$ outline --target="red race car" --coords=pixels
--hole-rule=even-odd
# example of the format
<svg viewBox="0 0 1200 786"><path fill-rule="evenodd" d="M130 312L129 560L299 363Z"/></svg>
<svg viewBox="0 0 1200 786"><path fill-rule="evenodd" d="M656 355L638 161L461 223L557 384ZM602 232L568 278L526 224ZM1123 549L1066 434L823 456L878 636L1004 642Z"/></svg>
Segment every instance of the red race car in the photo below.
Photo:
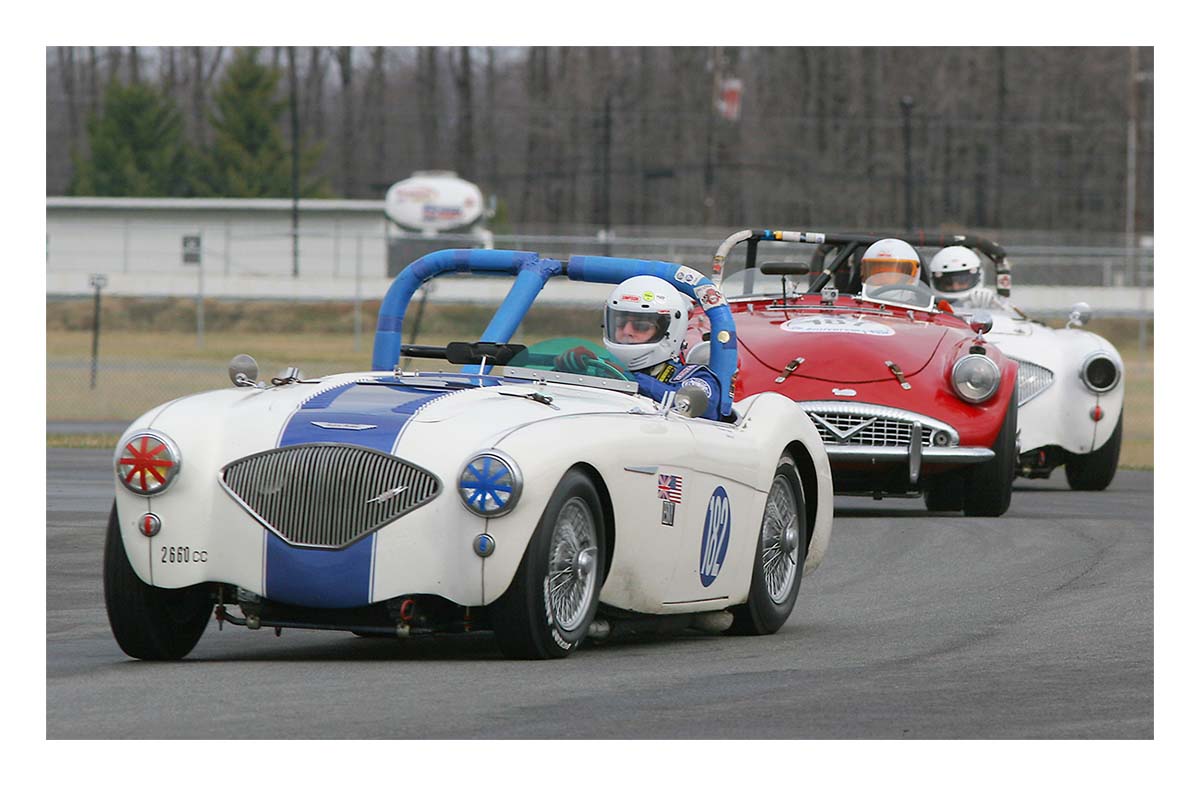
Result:
<svg viewBox="0 0 1200 786"><path fill-rule="evenodd" d="M936 300L914 246L995 245L969 236L903 238L794 231L744 230L728 237L715 253L712 275L733 310L740 358L733 394L738 398L767 390L782 393L800 404L815 424L827 448L836 492L874 496L923 494L929 511L964 511L967 516L999 516L1009 508L1017 451L1017 364L983 338L992 325L987 314L975 313L970 324ZM695 310L689 323L688 362L702 362L710 332L702 310ZM730 265L730 252L745 243L745 265ZM759 263L760 243L801 244L763 247L764 259Z"/></svg>

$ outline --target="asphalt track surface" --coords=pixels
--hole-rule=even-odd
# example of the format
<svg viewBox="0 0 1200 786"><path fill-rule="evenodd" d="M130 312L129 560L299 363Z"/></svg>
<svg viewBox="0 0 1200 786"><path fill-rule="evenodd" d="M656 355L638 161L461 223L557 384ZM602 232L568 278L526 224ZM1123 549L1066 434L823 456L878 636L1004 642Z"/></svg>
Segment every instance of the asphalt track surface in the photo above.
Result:
<svg viewBox="0 0 1200 786"><path fill-rule="evenodd" d="M822 567L803 581L796 611L775 636L750 638L692 633L629 636L586 647L562 662L515 662L502 659L488 634L405 641L361 639L347 633L285 630L282 636L212 623L191 656L178 663L133 662L120 651L109 630L101 590L101 552L112 491L109 451L49 449L47 472L47 738L528 738L540 739L855 738L1152 738L1153 728L1153 473L1122 471L1105 493L1070 492L1060 470L1051 481L1019 481L1010 512L998 520L927 514L920 501L839 497L830 550Z"/></svg>

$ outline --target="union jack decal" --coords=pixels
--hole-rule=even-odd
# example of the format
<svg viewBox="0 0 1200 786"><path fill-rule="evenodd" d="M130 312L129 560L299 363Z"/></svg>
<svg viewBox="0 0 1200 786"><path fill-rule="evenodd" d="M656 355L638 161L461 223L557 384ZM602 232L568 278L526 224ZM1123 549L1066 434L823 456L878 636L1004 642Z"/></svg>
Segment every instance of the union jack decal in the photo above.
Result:
<svg viewBox="0 0 1200 786"><path fill-rule="evenodd" d="M682 491L683 481L681 476L665 474L658 474L658 498L678 504L682 502Z"/></svg>

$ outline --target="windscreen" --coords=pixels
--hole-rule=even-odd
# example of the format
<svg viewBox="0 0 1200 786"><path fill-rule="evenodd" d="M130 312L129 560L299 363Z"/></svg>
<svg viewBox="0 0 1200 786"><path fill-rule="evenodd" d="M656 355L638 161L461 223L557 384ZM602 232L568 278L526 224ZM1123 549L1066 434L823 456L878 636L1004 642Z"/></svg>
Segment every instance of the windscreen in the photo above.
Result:
<svg viewBox="0 0 1200 786"><path fill-rule="evenodd" d="M763 242L758 245L755 269L746 270L746 250L749 246L745 243L739 244L726 261L720 288L727 298L733 299L750 296L779 298L784 296L784 283L787 288L786 296L790 298L808 291L808 275L791 275L784 277L776 275L765 275L756 267L766 261L796 263L811 263L814 246L801 244Z"/></svg>

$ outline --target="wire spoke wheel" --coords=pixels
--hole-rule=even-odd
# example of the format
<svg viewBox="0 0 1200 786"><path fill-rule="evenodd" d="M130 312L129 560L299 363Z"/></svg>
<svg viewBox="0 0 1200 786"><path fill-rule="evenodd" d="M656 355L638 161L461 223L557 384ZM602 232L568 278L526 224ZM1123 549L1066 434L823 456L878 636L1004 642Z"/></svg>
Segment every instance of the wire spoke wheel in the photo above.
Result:
<svg viewBox="0 0 1200 786"><path fill-rule="evenodd" d="M797 552L800 536L796 499L792 488L786 478L776 475L769 493L761 533L762 570L769 596L774 603L782 604L790 595L797 571Z"/></svg>
<svg viewBox="0 0 1200 786"><path fill-rule="evenodd" d="M563 631L568 633L577 630L587 616L597 586L598 548L595 520L589 507L581 498L575 497L567 501L556 519L552 533L549 554L547 591L556 622Z"/></svg>
<svg viewBox="0 0 1200 786"><path fill-rule="evenodd" d="M807 552L809 521L805 499L805 488L795 460L786 452L780 458L764 504L747 601L731 608L735 620L727 632L738 635L761 635L774 633L782 627L792 612L800 586Z"/></svg>

